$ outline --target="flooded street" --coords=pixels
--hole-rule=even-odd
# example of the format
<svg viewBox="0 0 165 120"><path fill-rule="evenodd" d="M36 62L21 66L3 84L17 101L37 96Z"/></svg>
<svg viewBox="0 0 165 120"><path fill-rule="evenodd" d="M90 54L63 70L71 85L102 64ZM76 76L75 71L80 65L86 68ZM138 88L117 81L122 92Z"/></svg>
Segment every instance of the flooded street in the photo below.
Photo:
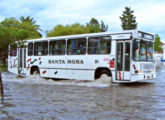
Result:
<svg viewBox="0 0 165 120"><path fill-rule="evenodd" d="M9 73L3 73L2 75L4 86L4 92L5 94L4 103L0 103L0 120L164 120L165 118L165 68L161 68L158 73L156 81L151 81L139 83L125 84L114 84L110 86L106 83L96 82L68 81L58 81L48 80L37 77L32 76L25 78L16 78L16 75Z"/></svg>

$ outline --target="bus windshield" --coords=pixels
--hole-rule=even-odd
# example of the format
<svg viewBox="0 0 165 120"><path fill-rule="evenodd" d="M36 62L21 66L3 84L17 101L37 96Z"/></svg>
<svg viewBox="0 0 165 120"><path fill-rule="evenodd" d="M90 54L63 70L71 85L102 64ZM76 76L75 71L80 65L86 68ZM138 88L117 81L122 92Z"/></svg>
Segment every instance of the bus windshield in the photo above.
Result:
<svg viewBox="0 0 165 120"><path fill-rule="evenodd" d="M141 40L134 40L133 45L133 59L136 61L154 61L153 56L153 51L154 53L153 46L153 42Z"/></svg>

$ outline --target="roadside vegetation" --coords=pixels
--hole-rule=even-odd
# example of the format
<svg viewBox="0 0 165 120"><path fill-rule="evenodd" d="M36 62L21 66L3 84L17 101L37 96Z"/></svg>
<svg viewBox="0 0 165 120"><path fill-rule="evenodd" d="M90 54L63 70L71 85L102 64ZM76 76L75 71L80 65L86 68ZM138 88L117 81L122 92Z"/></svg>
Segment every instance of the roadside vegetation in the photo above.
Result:
<svg viewBox="0 0 165 120"><path fill-rule="evenodd" d="M42 37L42 36L40 32L41 31L39 27L39 25L36 25L36 21L34 19L30 17L20 17L20 19L18 20L14 18L7 18L1 22L0 23L0 60L6 67L6 60L8 56L8 46L10 45L15 46L14 42L16 41L20 41L33 38L38 38Z"/></svg>
<svg viewBox="0 0 165 120"><path fill-rule="evenodd" d="M21 44L22 40L26 40L36 38L41 38L43 30L40 27L40 25L38 25L36 20L35 20L30 16L25 17L21 16L19 19L13 18L14 17L4 19L4 20L0 22L0 60L2 65L3 63L3 66L7 66L6 64L6 60L8 56L9 51L8 50L8 46L10 45L14 47L15 46L15 41L18 41L19 45L19 47L23 47L22 46ZM70 24L66 25L57 24L53 29L49 30L46 31L46 36L49 37L58 36L71 35L87 33L91 33L104 32L108 31L109 26L104 23L104 21L99 21L95 18L91 18L89 22L88 22L84 25L77 23L77 22L73 24L69 25ZM138 23L136 22L136 18L134 15L134 11L129 7L125 7L121 16L119 16L119 18L121 21L121 26L123 30L128 30L137 29ZM158 53L162 52L161 44L159 35L157 34L156 33L155 42L155 51L160 52ZM6 67L2 67L3 70L6 70Z"/></svg>
<svg viewBox="0 0 165 120"><path fill-rule="evenodd" d="M7 72L8 70L8 66L7 65L5 66L2 64L0 64L0 70L3 72Z"/></svg>

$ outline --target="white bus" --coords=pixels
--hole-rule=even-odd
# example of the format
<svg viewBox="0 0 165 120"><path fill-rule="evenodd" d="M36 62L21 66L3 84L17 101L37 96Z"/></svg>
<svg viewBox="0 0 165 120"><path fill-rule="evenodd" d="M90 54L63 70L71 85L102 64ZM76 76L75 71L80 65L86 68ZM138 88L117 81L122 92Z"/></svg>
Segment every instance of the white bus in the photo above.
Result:
<svg viewBox="0 0 165 120"><path fill-rule="evenodd" d="M8 70L13 73L18 74L23 74L27 75L38 74L42 77L49 78L85 80L110 79L111 77L112 82L116 82L120 83L125 82L132 82L144 80L150 80L156 78L155 63L153 57L154 50L153 48L154 40L154 36L148 33L136 30L130 30L117 33L111 33L107 32L103 33L96 33L88 34L74 35L55 37L27 40L25 44L28 47L22 48L13 49L9 47L10 51L10 55L8 57Z"/></svg>

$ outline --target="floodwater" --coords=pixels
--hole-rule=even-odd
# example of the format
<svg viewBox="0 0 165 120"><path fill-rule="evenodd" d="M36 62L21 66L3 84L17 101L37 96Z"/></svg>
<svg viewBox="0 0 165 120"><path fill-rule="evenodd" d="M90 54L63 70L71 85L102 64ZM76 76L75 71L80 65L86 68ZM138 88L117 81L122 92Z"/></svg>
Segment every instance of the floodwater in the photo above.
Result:
<svg viewBox="0 0 165 120"><path fill-rule="evenodd" d="M48 80L34 76L23 78L17 78L16 75L9 73L3 73L2 75L4 86L4 94L5 92L4 102L0 104L0 120L165 120L165 68L161 68L158 72L156 81L151 81L138 83L124 84L114 84L110 86L105 82L98 82L76 81L67 81L69 80L58 81Z"/></svg>

